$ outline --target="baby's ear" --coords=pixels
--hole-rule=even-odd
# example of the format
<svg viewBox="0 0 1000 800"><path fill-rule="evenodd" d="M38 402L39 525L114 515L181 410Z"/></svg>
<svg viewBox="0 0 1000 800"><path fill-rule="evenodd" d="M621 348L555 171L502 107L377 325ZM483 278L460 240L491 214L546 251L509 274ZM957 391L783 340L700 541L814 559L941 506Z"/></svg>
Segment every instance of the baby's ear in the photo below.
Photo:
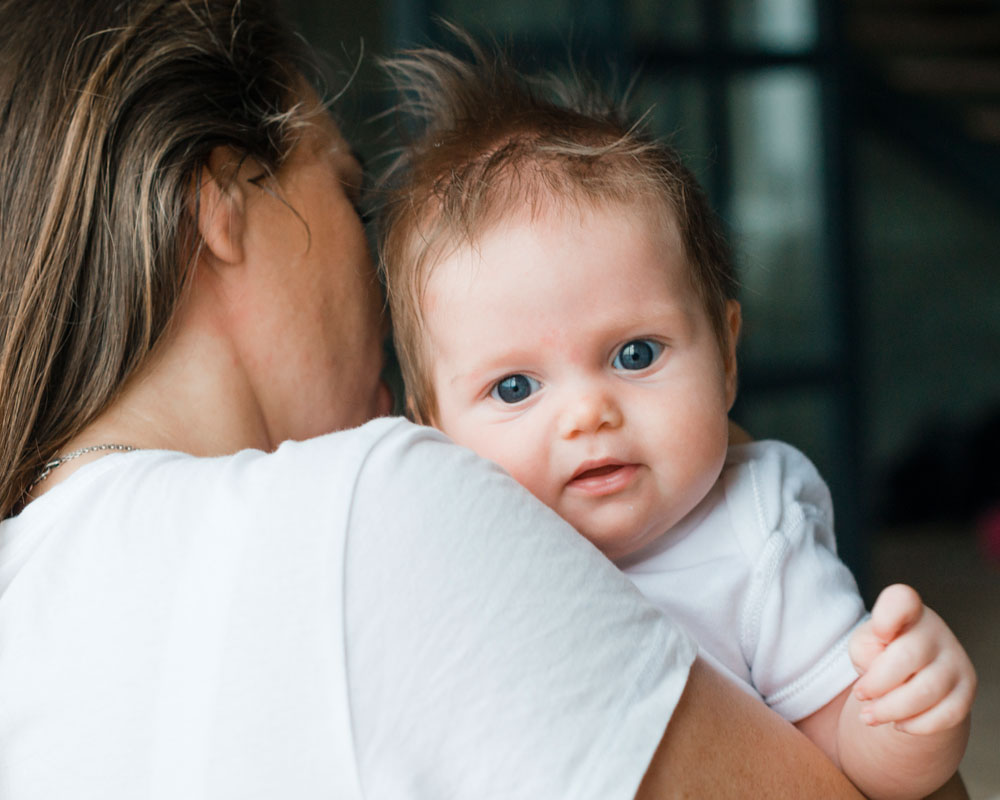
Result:
<svg viewBox="0 0 1000 800"><path fill-rule="evenodd" d="M219 262L226 264L240 263L243 259L243 239L245 227L246 195L238 174L247 166L230 147L219 146L212 150L207 165L201 170L198 200L198 231L209 253Z"/></svg>
<svg viewBox="0 0 1000 800"><path fill-rule="evenodd" d="M727 405L731 408L735 400L737 388L738 367L736 351L742 324L741 307L739 302L735 300L728 300L726 304L726 325L727 341L723 355L726 379Z"/></svg>

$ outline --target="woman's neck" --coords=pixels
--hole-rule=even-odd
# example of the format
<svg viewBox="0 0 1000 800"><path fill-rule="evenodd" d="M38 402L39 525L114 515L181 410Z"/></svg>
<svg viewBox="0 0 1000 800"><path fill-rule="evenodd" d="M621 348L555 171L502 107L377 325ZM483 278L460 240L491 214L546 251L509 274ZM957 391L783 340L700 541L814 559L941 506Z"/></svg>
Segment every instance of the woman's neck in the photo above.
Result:
<svg viewBox="0 0 1000 800"><path fill-rule="evenodd" d="M75 438L66 445L69 450L97 443L121 443L144 449L170 449L201 456L223 455L247 448L270 450L278 443L271 434L240 352L212 303L196 303L189 294L188 301L176 314L171 328L142 369L127 382L120 396Z"/></svg>

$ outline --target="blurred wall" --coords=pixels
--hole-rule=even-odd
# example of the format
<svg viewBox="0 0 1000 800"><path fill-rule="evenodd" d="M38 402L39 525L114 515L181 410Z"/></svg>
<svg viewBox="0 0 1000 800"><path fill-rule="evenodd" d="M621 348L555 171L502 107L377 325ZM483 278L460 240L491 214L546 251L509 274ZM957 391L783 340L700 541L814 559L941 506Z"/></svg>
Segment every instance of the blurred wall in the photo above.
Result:
<svg viewBox="0 0 1000 800"><path fill-rule="evenodd" d="M856 141L856 223L860 243L862 299L866 447L882 494L876 500L889 517L901 520L945 516L954 519L976 511L981 498L968 495L989 465L980 464L979 448L996 449L1000 441L986 441L992 421L1000 418L1000 210L888 136L868 129ZM915 505L908 511L893 507L904 501ZM902 485L891 486L894 472ZM1000 501L1000 484L992 497Z"/></svg>

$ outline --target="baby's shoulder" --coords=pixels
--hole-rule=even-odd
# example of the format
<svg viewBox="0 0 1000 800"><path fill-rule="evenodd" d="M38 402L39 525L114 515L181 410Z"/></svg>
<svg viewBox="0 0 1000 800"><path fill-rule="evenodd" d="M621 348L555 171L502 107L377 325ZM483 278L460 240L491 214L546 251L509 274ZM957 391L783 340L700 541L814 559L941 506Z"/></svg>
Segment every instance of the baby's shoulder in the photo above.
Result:
<svg viewBox="0 0 1000 800"><path fill-rule="evenodd" d="M796 538L809 519L817 519L831 528L833 517L832 502L828 487L811 461L800 451L789 444L773 440L764 440L730 447L720 479L731 522L750 548L755 549L754 542L760 545L777 532L788 538Z"/></svg>

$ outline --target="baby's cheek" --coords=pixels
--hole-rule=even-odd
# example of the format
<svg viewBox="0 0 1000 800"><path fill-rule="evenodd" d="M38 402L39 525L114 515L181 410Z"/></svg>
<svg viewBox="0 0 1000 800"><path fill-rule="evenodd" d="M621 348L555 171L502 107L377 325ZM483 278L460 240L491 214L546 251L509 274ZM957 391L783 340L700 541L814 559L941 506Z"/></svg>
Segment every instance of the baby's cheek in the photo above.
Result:
<svg viewBox="0 0 1000 800"><path fill-rule="evenodd" d="M511 473L516 480L535 494L539 494L542 488L539 479L538 471L529 464L516 458L509 454L505 454L500 464Z"/></svg>
<svg viewBox="0 0 1000 800"><path fill-rule="evenodd" d="M552 481L546 470L547 460L540 454L534 454L527 459L508 453L499 463L522 485L547 505L554 507L556 498L553 494Z"/></svg>
<svg viewBox="0 0 1000 800"><path fill-rule="evenodd" d="M521 434L516 425L506 425L492 426L479 422L479 424L456 424L439 426L457 443L470 448L479 455L498 464L543 502L552 507L557 499L554 493L554 482L549 473L549 461L543 449L538 446L539 437L530 433Z"/></svg>

